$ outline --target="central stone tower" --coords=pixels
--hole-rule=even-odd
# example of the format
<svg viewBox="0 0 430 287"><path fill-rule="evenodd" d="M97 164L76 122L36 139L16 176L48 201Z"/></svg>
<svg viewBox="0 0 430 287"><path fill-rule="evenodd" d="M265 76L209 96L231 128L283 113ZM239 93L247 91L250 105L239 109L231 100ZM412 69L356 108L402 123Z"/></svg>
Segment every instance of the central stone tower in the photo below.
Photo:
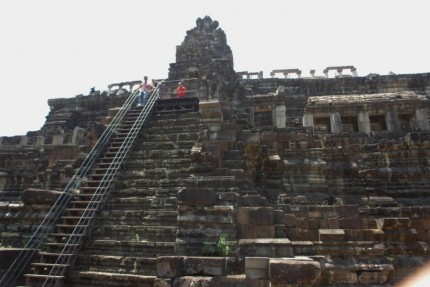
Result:
<svg viewBox="0 0 430 287"><path fill-rule="evenodd" d="M236 72L234 71L233 56L231 49L227 44L226 36L223 30L219 27L218 21L214 21L208 16L196 19L196 27L188 31L186 36L182 44L176 47L176 63L170 64L169 73L169 80L178 80L195 79L200 83L199 88L199 97L201 100L224 99L229 89L236 80Z"/></svg>

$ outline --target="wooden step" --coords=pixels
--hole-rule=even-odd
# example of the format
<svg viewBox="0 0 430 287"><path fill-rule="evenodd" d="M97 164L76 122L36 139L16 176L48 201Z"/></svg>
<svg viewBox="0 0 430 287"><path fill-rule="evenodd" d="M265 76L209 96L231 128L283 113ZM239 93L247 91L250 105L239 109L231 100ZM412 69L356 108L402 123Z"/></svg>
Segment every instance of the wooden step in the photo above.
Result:
<svg viewBox="0 0 430 287"><path fill-rule="evenodd" d="M79 244L72 244L68 243L70 244L62 243L45 243L45 245L49 247L62 248L67 245L68 246L70 246L75 247L75 248L79 246Z"/></svg>
<svg viewBox="0 0 430 287"><path fill-rule="evenodd" d="M109 168L95 167L93 169L92 167L92 172L95 172L96 174L101 173L105 173L108 169Z"/></svg>
<svg viewBox="0 0 430 287"><path fill-rule="evenodd" d="M70 257L71 256L75 256L75 254L67 254L61 253L45 252L39 252L39 255L42 257L55 257L66 256Z"/></svg>
<svg viewBox="0 0 430 287"><path fill-rule="evenodd" d="M72 236L75 237L82 237L86 235L84 234L73 234L73 235L69 233L51 233L50 235L54 237L63 237L68 238Z"/></svg>
<svg viewBox="0 0 430 287"><path fill-rule="evenodd" d="M73 228L73 229L77 227L77 225L67 224L58 224L54 227L58 228L56 227L61 228ZM79 227L84 228L86 228L90 226L88 225L84 225L80 224Z"/></svg>
<svg viewBox="0 0 430 287"><path fill-rule="evenodd" d="M97 209L91 208L85 209L87 208L65 208L65 212L75 212L75 213L77 212L84 213L85 211L90 212L96 212L99 210Z"/></svg>
<svg viewBox="0 0 430 287"><path fill-rule="evenodd" d="M60 220L61 219L68 220L80 220L81 218L85 220L92 219L93 219L93 217L85 216L87 217L75 216L61 216Z"/></svg>
<svg viewBox="0 0 430 287"><path fill-rule="evenodd" d="M87 200L89 201L79 200L72 200L74 201L70 201L69 204L84 205L89 205L87 204L91 203L95 205L96 204L100 204L101 202L102 201L93 200L95 201L91 201ZM103 196L101 195L95 195L98 196Z"/></svg>
<svg viewBox="0 0 430 287"><path fill-rule="evenodd" d="M29 286L38 286L40 285L35 285L30 281L32 280L36 280L39 282L42 280L46 280L48 279L57 281L64 280L65 276L52 275L38 274L23 274L24 278L26 278L26 285ZM45 286L45 284L41 285L39 286ZM51 286L55 286L55 284L53 285L48 285Z"/></svg>
<svg viewBox="0 0 430 287"><path fill-rule="evenodd" d="M59 279L63 279L66 277L64 276L47 275L43 274L24 274L24 277L28 278L45 279L50 278L58 280Z"/></svg>
<svg viewBox="0 0 430 287"><path fill-rule="evenodd" d="M81 193L77 195L74 196L79 199L80 198L84 199L81 201L89 201L94 195L94 193ZM98 196L102 196L100 193L99 195L95 195Z"/></svg>
<svg viewBox="0 0 430 287"><path fill-rule="evenodd" d="M62 264L46 263L31 263L31 266L44 268L48 268L57 267L57 266L62 268L66 268L70 266L69 264Z"/></svg>
<svg viewBox="0 0 430 287"><path fill-rule="evenodd" d="M86 191L90 192L89 191L93 192L97 190L98 187L91 187L83 186L85 187L80 187L80 191L83 192L81 191ZM79 195L80 194L76 195L79 196Z"/></svg>
<svg viewBox="0 0 430 287"><path fill-rule="evenodd" d="M96 165L98 168L105 167L109 167L111 163L112 162L105 162L101 161L96 164Z"/></svg>

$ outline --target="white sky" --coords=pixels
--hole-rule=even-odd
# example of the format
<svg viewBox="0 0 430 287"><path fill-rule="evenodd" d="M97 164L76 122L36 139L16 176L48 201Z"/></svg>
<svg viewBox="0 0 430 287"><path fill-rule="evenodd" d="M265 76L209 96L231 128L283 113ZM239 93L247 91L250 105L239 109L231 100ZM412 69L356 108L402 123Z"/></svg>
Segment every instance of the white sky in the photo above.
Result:
<svg viewBox="0 0 430 287"><path fill-rule="evenodd" d="M91 87L95 86L97 90L107 90L108 84L141 79L145 74L150 78L167 78L169 65L175 62L176 46L182 43L187 31L195 27L196 19L207 15L218 22L226 34L228 45L232 48L236 71L263 72L266 78L273 69L300 68L303 72L302 76L309 76L309 69L316 69L316 75L323 75L323 69L328 66L354 65L360 77L372 73L387 74L390 70L398 74L430 72L430 0L395 1L391 0L218 0L155 0L1 0L0 5L0 136L22 135L41 128L49 111L47 100L53 98L67 98L88 93Z"/></svg>

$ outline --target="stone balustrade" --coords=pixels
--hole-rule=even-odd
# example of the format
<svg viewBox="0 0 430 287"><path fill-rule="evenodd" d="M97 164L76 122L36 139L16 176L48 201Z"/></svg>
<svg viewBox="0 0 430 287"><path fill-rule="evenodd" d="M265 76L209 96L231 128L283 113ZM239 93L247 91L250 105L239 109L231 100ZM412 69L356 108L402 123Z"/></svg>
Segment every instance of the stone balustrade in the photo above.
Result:
<svg viewBox="0 0 430 287"><path fill-rule="evenodd" d="M281 73L283 74L286 79L287 79L289 74L296 74L298 78L301 78L302 71L299 69L279 69L277 70L272 70L272 72L270 74L271 77L274 77L276 74Z"/></svg>

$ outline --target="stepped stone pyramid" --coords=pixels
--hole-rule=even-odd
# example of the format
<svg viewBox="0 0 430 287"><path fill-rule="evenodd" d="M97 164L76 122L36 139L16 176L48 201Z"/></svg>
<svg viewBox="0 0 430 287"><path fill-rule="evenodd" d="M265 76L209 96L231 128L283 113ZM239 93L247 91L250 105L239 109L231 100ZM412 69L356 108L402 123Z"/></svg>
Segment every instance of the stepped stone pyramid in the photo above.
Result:
<svg viewBox="0 0 430 287"><path fill-rule="evenodd" d="M196 26L187 32L183 42L176 47L176 62L170 65L167 79L159 85L159 97L147 123L143 126L110 189L105 203L92 222L91 229L73 263L58 286L74 287L129 286L228 286L393 286L426 264L429 258L430 230L430 131L429 117L430 73L399 75L376 75L358 76L354 66L327 67L322 76L302 77L299 69L274 70L267 79L262 72L235 72L232 53L220 24L207 16L196 20ZM132 94L131 89L138 81L110 84L109 90L68 98L50 99L48 103L51 109L42 128L24 135L0 138L0 278L4 274L30 238L114 117ZM189 90L183 102L177 99L174 91L181 80ZM22 280L14 286L49 286ZM94 183L89 179L83 179L82 190ZM328 70L336 70L336 77L328 77Z"/></svg>

